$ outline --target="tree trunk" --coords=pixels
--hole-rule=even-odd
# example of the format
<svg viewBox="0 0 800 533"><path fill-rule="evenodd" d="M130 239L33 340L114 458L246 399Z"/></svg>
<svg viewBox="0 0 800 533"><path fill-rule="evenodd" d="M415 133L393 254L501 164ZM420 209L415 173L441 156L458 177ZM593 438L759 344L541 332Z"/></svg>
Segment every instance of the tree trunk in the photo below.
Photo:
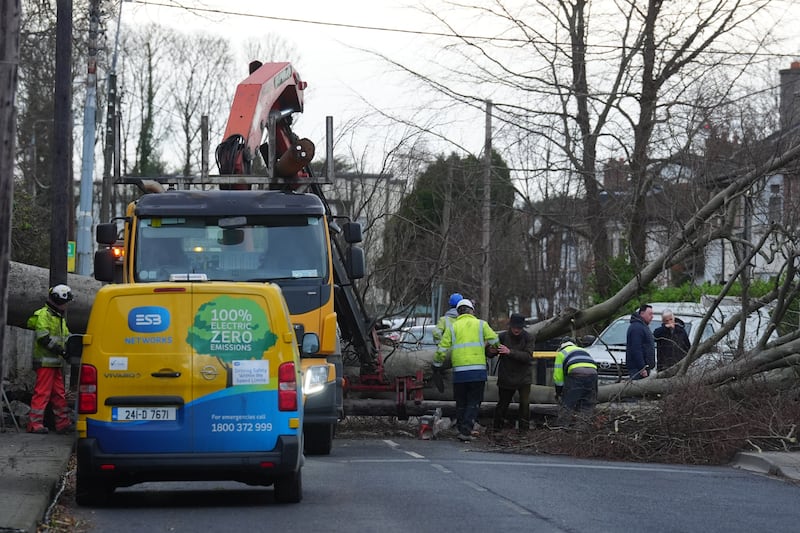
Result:
<svg viewBox="0 0 800 533"><path fill-rule="evenodd" d="M25 328L29 317L46 302L49 288L49 278L50 274L48 269L11 261L9 265L8 313L7 325ZM103 284L91 277L68 274L67 282L76 298L69 304L67 313L68 325L72 333L85 333L89 315L96 293Z"/></svg>
<svg viewBox="0 0 800 533"><path fill-rule="evenodd" d="M419 404L408 402L400 409L393 401L377 399L346 399L344 403L344 411L349 416L418 416L430 413L439 407L442 411L442 416L455 418L455 401L425 400ZM554 404L530 404L531 415L537 415L556 416L559 407ZM480 407L480 418L490 418L494 415L495 401L483 401ZM517 413L518 403L512 403L509 407L509 416Z"/></svg>

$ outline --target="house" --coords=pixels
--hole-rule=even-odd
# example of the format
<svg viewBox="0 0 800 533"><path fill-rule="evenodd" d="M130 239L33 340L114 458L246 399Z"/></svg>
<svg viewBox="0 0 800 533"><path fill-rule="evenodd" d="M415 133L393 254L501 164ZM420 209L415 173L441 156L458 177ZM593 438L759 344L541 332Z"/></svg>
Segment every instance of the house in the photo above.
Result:
<svg viewBox="0 0 800 533"><path fill-rule="evenodd" d="M663 252L666 244L705 203L736 180L772 159L783 155L800 141L800 62L792 62L789 69L780 70L780 128L766 139L741 139L723 128L709 124L703 131L701 149L676 154L650 166L652 185L646 193L647 225L646 258L651 261ZM744 194L736 195L703 230L708 231L727 229L726 237L712 239L697 253L691 255L658 276L655 283L664 286L690 280L696 284L725 282L734 276L745 248L740 243L763 243L748 272L752 279L767 280L779 274L785 263L785 246L792 246L791 237L796 231L800 201L800 161L792 158L776 170L763 175ZM528 216L528 236L534 244L529 267L534 284L531 305L533 317L546 318L564 308L587 304L588 282L591 278L593 257L587 229L580 221L585 210L583 198L559 197L536 203ZM609 159L602 168L601 205L605 213L607 240L612 257L627 256L627 228L624 214L631 204L629 170L625 159Z"/></svg>

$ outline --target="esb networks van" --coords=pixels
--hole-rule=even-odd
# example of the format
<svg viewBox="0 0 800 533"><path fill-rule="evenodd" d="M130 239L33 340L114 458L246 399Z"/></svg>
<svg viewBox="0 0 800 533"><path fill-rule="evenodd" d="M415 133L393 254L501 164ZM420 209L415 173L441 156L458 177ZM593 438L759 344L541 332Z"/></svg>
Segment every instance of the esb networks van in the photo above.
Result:
<svg viewBox="0 0 800 533"><path fill-rule="evenodd" d="M78 402L76 500L81 505L104 504L115 488L147 481L234 480L254 485L273 485L276 502L299 502L302 497L302 391L298 347L284 299L277 285L221 283L191 282L187 281L105 286L97 293L83 341ZM314 334L304 336L303 342L314 343Z"/></svg>

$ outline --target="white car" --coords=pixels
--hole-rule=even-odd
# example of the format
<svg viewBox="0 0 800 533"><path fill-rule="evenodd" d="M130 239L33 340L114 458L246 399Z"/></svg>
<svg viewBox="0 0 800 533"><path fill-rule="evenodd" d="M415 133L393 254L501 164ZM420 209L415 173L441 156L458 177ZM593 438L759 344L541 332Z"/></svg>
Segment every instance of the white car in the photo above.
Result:
<svg viewBox="0 0 800 533"><path fill-rule="evenodd" d="M617 379L628 379L628 374L625 358L627 330L630 323L630 315L625 315L614 320L586 349L596 361L601 380ZM661 314L666 309L671 309L675 317L682 320L692 345L707 340L727 320L742 309L729 305L718 307L698 339L697 329L706 311L705 307L699 303L671 302L651 304L655 315L649 326L652 332L661 325ZM700 366L730 359L737 345L739 328L737 327L719 341L712 352L707 354L695 363ZM745 350L753 348L769 319L767 312L762 310L751 314L746 322Z"/></svg>
<svg viewBox="0 0 800 533"><path fill-rule="evenodd" d="M433 332L435 329L435 325L430 324L426 325L414 326L405 329L401 332L398 344L399 349L412 351L423 350L431 350L435 352L437 348L437 344L433 338Z"/></svg>

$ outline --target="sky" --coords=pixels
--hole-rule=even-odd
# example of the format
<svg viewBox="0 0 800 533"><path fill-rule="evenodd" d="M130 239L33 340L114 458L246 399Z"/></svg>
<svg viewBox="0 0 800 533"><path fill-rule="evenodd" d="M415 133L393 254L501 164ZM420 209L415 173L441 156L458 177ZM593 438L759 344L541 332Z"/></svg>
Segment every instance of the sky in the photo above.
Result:
<svg viewBox="0 0 800 533"><path fill-rule="evenodd" d="M332 116L337 133L341 125L371 112L372 106L385 111L409 114L419 103L408 80L400 77L383 61L360 49L370 50L413 65L418 58L417 50L431 39L416 32L433 29L432 21L406 2L386 0L363 1L345 0L311 0L281 3L249 0L233 3L216 0L177 2L169 0L134 0L124 2L121 17L124 25L155 23L174 27L184 31L206 31L239 42L271 33L279 36L295 47L300 58L294 66L308 86L305 92L305 110L295 121L295 133L311 138L318 145L318 154L324 145L325 117ZM481 128L463 128L465 145L477 153L482 148L483 132ZM375 132L369 132L370 137L361 137L358 144L383 146L384 139L377 138ZM245 61L241 64L242 80L247 76ZM475 120L483 121L479 114L473 113ZM192 6L186 9L174 6Z"/></svg>
<svg viewBox="0 0 800 533"><path fill-rule="evenodd" d="M444 2L439 0L306 0L302 2L286 2L247 0L233 3L222 0L125 0L122 9L123 24L157 23L185 31L204 31L231 39L234 43L271 34L279 36L295 48L300 56L295 66L307 84L305 112L295 120L295 133L312 139L320 149L324 144L325 116L333 116L335 130L340 133L344 124L372 114L372 107L413 120L417 119L420 108L425 109L426 98L409 78L398 74L387 62L375 57L374 53L382 54L418 70L426 70L431 64L425 59L432 51L441 50L445 39L428 33L442 32L443 27L418 8L423 3L433 6L442 14ZM451 118L435 117L446 125L443 133L457 144L434 145L435 152L449 152L461 148L476 155L480 153L484 139L484 118L481 110L461 106ZM781 34L795 35L795 42L784 50L800 54L795 27L800 15L800 0L772 0L773 11L763 17L763 26L775 24ZM363 127L356 136L356 144L376 153L371 161L375 165L390 144L386 139L391 134L400 134L403 127L387 125L384 129ZM446 12L447 21L456 21L460 30L479 35L489 35L493 31L483 19L467 20L456 18L455 12ZM469 87L470 92L483 97L480 91L491 90L487 87ZM241 66L242 78L246 77L246 58ZM603 6L603 0L596 0L595 5ZM787 68L791 59L782 60ZM509 0L506 4L525 3Z"/></svg>

